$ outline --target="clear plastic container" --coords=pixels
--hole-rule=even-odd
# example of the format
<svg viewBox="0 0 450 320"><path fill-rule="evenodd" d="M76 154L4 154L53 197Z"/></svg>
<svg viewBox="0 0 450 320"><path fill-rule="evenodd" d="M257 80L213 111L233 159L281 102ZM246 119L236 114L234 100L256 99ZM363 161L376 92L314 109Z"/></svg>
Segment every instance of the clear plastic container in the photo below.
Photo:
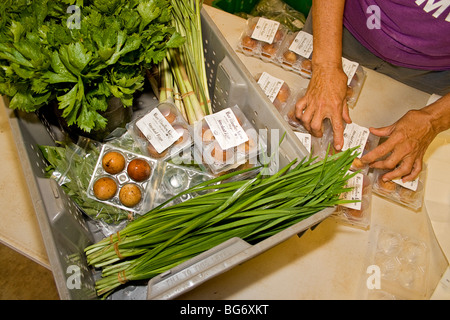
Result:
<svg viewBox="0 0 450 320"><path fill-rule="evenodd" d="M359 154L355 159L352 164L350 170L355 171L359 170L366 175L369 171L369 166L361 161L361 158L366 154L371 151L378 146L380 139L379 137L374 135L370 132L368 128L359 125L355 123L347 124L344 130L344 144L342 148L342 152L350 148L358 147L357 151ZM336 151L333 146L333 135L328 135L329 139L326 144L331 143L330 149L330 153L335 153Z"/></svg>
<svg viewBox="0 0 450 320"><path fill-rule="evenodd" d="M161 162L157 170L157 174L159 178L159 186L158 191L155 195L152 207L155 207L170 200L173 197L199 184L210 180L214 178L214 176L196 169L178 165L167 162ZM182 202L194 197L208 192L207 190L205 191L197 191L199 192L185 194L170 201L167 205L171 205Z"/></svg>
<svg viewBox="0 0 450 320"><path fill-rule="evenodd" d="M356 70L348 84L347 93L347 103L349 108L354 108L360 95L364 83L366 78L366 73L362 67L358 64L356 68Z"/></svg>
<svg viewBox="0 0 450 320"><path fill-rule="evenodd" d="M144 154L154 159L163 160L167 160L177 156L185 150L189 149L193 145L192 128L186 121L175 105L169 101L166 101L149 110L146 114L136 119L128 124L128 130L139 145Z"/></svg>
<svg viewBox="0 0 450 320"><path fill-rule="evenodd" d="M113 206L133 212L141 214L150 209L152 201L151 192L149 192L155 178L155 170L157 166L157 161L139 154L107 144L104 144L102 148L89 185L87 192L88 197Z"/></svg>
<svg viewBox="0 0 450 320"><path fill-rule="evenodd" d="M277 110L281 113L289 101L292 97L292 93L291 89L287 83L282 79L273 76L266 72L256 75L255 79L261 88L269 99L274 105Z"/></svg>
<svg viewBox="0 0 450 320"><path fill-rule="evenodd" d="M266 142L262 140L256 130L236 104L234 107L227 108L208 116L204 117L202 121L198 121L194 127L195 148L200 154L201 161L213 174L217 174L234 169L247 162L253 162L256 164L258 155L266 150Z"/></svg>
<svg viewBox="0 0 450 320"><path fill-rule="evenodd" d="M369 259L368 263L379 268L381 278L380 281L381 288L369 290L369 297L377 297L379 293L386 295L391 299L422 299L426 293L426 285L428 273L429 256L428 249L425 243L419 239L402 233L379 226L375 226L371 238L369 252Z"/></svg>
<svg viewBox="0 0 450 320"><path fill-rule="evenodd" d="M371 219L372 189L372 181L369 175L358 173L354 177L350 178L347 185L354 188L353 190L342 195L342 199L356 200L361 201L337 206L334 216L336 218L340 221L346 224L364 229L368 229L370 227Z"/></svg>
<svg viewBox="0 0 450 320"><path fill-rule="evenodd" d="M313 40L312 35L303 31L299 31L294 33L291 32L286 35L284 40L278 51L276 59L278 64L285 69L297 73L306 78L310 78L312 73L312 65L311 61L312 47L313 49L312 42Z"/></svg>
<svg viewBox="0 0 450 320"><path fill-rule="evenodd" d="M395 179L391 181L383 181L382 178L389 170L382 170L378 169L374 170L374 177L373 192L383 197L414 210L419 210L423 204L424 195L425 189L424 191L427 169L425 165L423 169L417 178L413 182L404 183L399 179Z"/></svg>
<svg viewBox="0 0 450 320"><path fill-rule="evenodd" d="M238 45L238 50L245 54L245 55L252 56L259 58L266 62L271 62L276 63L276 59L277 53L283 42L285 36L288 32L287 28L278 22L264 17L252 17L247 20L246 27L242 33Z"/></svg>

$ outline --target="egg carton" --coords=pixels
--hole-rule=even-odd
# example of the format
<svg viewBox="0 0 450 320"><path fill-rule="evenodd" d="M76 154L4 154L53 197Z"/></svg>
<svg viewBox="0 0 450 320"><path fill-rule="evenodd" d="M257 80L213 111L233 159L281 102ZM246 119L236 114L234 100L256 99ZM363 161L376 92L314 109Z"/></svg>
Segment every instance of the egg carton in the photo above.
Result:
<svg viewBox="0 0 450 320"><path fill-rule="evenodd" d="M282 79L280 79L266 72L256 74L255 79L258 84L269 99L273 104L277 110L281 113L288 103L288 102L292 97L292 91L289 85Z"/></svg>
<svg viewBox="0 0 450 320"><path fill-rule="evenodd" d="M396 179L388 181L383 181L382 176L388 172L388 170L374 169L374 179L373 190L375 194L401 205L414 210L418 210L422 207L425 191L425 185L427 170L426 164L417 178L413 181L403 183L401 179Z"/></svg>
<svg viewBox="0 0 450 320"><path fill-rule="evenodd" d="M236 105L206 116L195 124L194 129L194 146L201 156L201 161L213 174L217 174L229 171L236 168L249 161L254 161L256 165L257 155L266 151L266 142L260 136L252 124L245 116L237 105Z"/></svg>
<svg viewBox="0 0 450 320"><path fill-rule="evenodd" d="M389 299L424 299L427 293L426 286L428 277L429 259L429 250L424 241L408 234L376 225L372 230L369 253L368 265L379 271L378 287L368 288L367 292L368 298L383 297Z"/></svg>
<svg viewBox="0 0 450 320"><path fill-rule="evenodd" d="M150 109L147 113L127 124L127 128L140 147L142 153L154 159L165 161L174 158L190 148L193 143L192 134L192 127L188 124L179 110L172 102L166 101Z"/></svg>
<svg viewBox="0 0 450 320"><path fill-rule="evenodd" d="M167 162L160 162L156 173L159 178L158 188L154 196L152 207L155 207L163 204L166 205L171 205L183 202L199 195L205 194L211 190L201 190L184 194L178 197L174 197L185 191L204 182L209 181L215 177L211 174L206 173L200 170Z"/></svg>
<svg viewBox="0 0 450 320"><path fill-rule="evenodd" d="M276 55L276 62L284 69L297 73L306 78L310 78L312 73L312 64L311 59L313 47L313 38L311 34L303 31L296 32L289 32L286 36Z"/></svg>
<svg viewBox="0 0 450 320"><path fill-rule="evenodd" d="M370 175L358 173L348 180L347 186L352 188L352 190L341 195L341 199L353 200L360 201L351 203L338 205L333 216L339 221L345 224L363 229L369 229L371 222L372 190L372 180Z"/></svg>
<svg viewBox="0 0 450 320"><path fill-rule="evenodd" d="M91 178L87 192L88 197L103 203L129 211L140 214L147 212L151 206L152 198L149 191L155 180L155 171L157 166L157 162L149 157L107 144L103 144L102 148Z"/></svg>
<svg viewBox="0 0 450 320"><path fill-rule="evenodd" d="M277 63L276 58L279 49L284 41L284 37L288 34L288 30L285 26L278 22L264 17L250 17L247 21L246 26L241 35L237 49L245 55L255 57L267 62Z"/></svg>

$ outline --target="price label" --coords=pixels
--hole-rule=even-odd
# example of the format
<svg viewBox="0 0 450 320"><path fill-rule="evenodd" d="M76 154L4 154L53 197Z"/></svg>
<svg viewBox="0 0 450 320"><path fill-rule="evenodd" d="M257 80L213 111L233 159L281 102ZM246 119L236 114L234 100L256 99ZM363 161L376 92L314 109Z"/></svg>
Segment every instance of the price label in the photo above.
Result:
<svg viewBox="0 0 450 320"><path fill-rule="evenodd" d="M297 35L294 39L292 43L289 48L289 50L307 59L309 59L310 58L313 51L313 37L312 35L308 33L303 31L299 31Z"/></svg>
<svg viewBox="0 0 450 320"><path fill-rule="evenodd" d="M239 123L234 113L231 108L227 108L214 114L206 116L204 118L221 148L224 150L235 147L244 143L248 141L249 139L245 131Z"/></svg>
<svg viewBox="0 0 450 320"><path fill-rule="evenodd" d="M265 72L263 72L257 82L271 102L273 103L277 96L280 90L284 83L284 81L273 76Z"/></svg>
<svg viewBox="0 0 450 320"><path fill-rule="evenodd" d="M280 25L280 23L279 22L264 18L260 17L262 18L259 18L251 37L252 38L256 40L265 42L271 44L273 43L276 34Z"/></svg>
<svg viewBox="0 0 450 320"><path fill-rule="evenodd" d="M153 146L159 154L164 151L174 143L180 138L182 134L174 129L171 125L167 120L157 108L156 108L136 122L136 125L139 129Z"/></svg>

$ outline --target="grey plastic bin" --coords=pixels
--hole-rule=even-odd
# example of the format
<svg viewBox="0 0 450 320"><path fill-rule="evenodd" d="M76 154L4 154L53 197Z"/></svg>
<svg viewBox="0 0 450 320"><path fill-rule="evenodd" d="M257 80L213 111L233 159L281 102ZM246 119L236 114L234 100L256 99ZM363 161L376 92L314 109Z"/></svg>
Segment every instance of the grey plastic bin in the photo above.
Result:
<svg viewBox="0 0 450 320"><path fill-rule="evenodd" d="M37 145L54 145L54 141L58 139L58 129L46 124L35 114L26 114L8 109L11 128L26 179L56 284L61 299L96 299L95 287L95 279L99 277L99 272L93 270L87 266L83 250L88 245L103 238L104 234L96 222L83 215L55 181L44 176L46 164ZM267 129L269 142L273 132L286 135L279 148L279 167L283 166L295 159L301 159L309 154L282 118L234 52L206 12L202 9L202 25L208 81L214 111L238 104L246 116L257 129ZM131 283L110 296L109 299L171 299L257 255L294 235L304 232L332 214L334 208L329 208L255 245L251 245L240 239L232 239L144 283Z"/></svg>

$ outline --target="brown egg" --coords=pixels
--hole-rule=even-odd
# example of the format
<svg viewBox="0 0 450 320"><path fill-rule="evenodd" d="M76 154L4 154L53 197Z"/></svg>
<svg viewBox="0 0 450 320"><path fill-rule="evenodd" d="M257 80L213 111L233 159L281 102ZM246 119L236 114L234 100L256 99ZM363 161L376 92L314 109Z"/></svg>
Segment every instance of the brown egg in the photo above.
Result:
<svg viewBox="0 0 450 320"><path fill-rule="evenodd" d="M179 145L180 144L181 144L189 139L189 131L184 127L179 125L175 125L174 128L179 134L181 134L180 138L173 144Z"/></svg>
<svg viewBox="0 0 450 320"><path fill-rule="evenodd" d="M176 111L169 105L163 104L158 107L159 110L169 123L173 123L176 120L177 116Z"/></svg>
<svg viewBox="0 0 450 320"><path fill-rule="evenodd" d="M252 51L256 48L258 43L257 40L254 39L249 36L246 36L242 38L242 42L241 43L244 50Z"/></svg>
<svg viewBox="0 0 450 320"><path fill-rule="evenodd" d="M275 44L264 44L262 47L262 55L269 58L273 57L276 54L277 48Z"/></svg>
<svg viewBox="0 0 450 320"><path fill-rule="evenodd" d="M122 204L128 207L133 207L137 205L141 200L142 198L142 194L141 190L136 184L132 183L128 183L122 187L119 193L119 199Z"/></svg>
<svg viewBox="0 0 450 320"><path fill-rule="evenodd" d="M226 162L226 161L228 158L229 157L227 151L222 149L217 145L212 149L211 154L211 156L216 160L220 162Z"/></svg>
<svg viewBox="0 0 450 320"><path fill-rule="evenodd" d="M312 73L312 64L311 60L307 59L306 59L301 62L301 66L302 70L310 73L311 71Z"/></svg>
<svg viewBox="0 0 450 320"><path fill-rule="evenodd" d="M151 172L151 168L149 163L146 160L142 159L134 159L128 164L127 171L129 177L135 181L140 182L147 180L150 176Z"/></svg>
<svg viewBox="0 0 450 320"><path fill-rule="evenodd" d="M102 161L102 166L105 171L111 174L116 174L122 171L125 167L125 159L123 155L119 152L113 151L109 151L103 156Z"/></svg>
<svg viewBox="0 0 450 320"><path fill-rule="evenodd" d="M282 40L285 34L284 34L283 30L279 28L276 33L274 38L274 42L278 42Z"/></svg>
<svg viewBox="0 0 450 320"><path fill-rule="evenodd" d="M167 153L168 150L167 149L160 153L159 153L151 143L147 143L147 151L150 157L151 157L155 159L163 158Z"/></svg>
<svg viewBox="0 0 450 320"><path fill-rule="evenodd" d="M285 62L289 64L294 64L297 60L297 54L292 51L288 50L283 55Z"/></svg>
<svg viewBox="0 0 450 320"><path fill-rule="evenodd" d="M285 83L284 82L280 89L276 97L281 103L285 103L288 99L290 95L290 90L289 86Z"/></svg>
<svg viewBox="0 0 450 320"><path fill-rule="evenodd" d="M394 182L390 181L386 181L386 182L382 180L382 175L380 175L377 182L379 187L385 191L394 191L396 188L396 184Z"/></svg>
<svg viewBox="0 0 450 320"><path fill-rule="evenodd" d="M205 142L211 142L215 140L215 138L210 128L206 126L205 126L203 127L202 128L202 141Z"/></svg>
<svg viewBox="0 0 450 320"><path fill-rule="evenodd" d="M352 163L351 168L353 170L359 170L364 168L365 166L365 165L360 158L355 158Z"/></svg>
<svg viewBox="0 0 450 320"><path fill-rule="evenodd" d="M103 201L108 200L114 197L117 191L117 185L114 179L113 179L109 177L102 177L98 179L94 183L93 187L93 191L96 198Z"/></svg>

